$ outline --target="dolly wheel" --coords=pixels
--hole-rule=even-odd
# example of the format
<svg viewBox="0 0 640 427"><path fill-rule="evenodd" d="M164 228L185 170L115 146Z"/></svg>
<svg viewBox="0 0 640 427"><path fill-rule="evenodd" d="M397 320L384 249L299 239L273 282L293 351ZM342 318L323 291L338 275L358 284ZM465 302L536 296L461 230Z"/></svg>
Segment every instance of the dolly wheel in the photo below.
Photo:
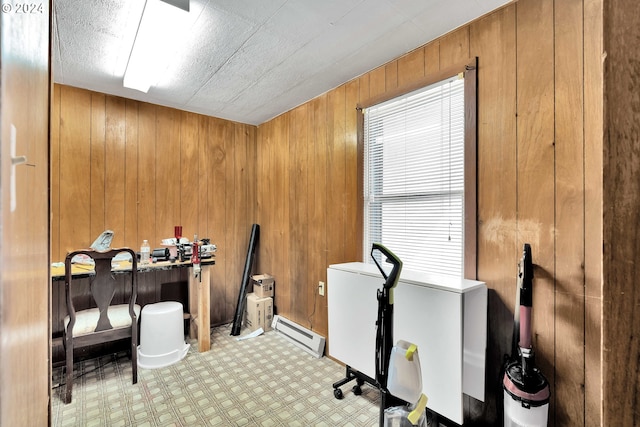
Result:
<svg viewBox="0 0 640 427"><path fill-rule="evenodd" d="M356 386L353 386L352 390L354 394L354 395L358 396L362 395L362 390L360 386L358 385L354 385Z"/></svg>
<svg viewBox="0 0 640 427"><path fill-rule="evenodd" d="M342 392L341 389L337 388L335 389L334 390L334 397L339 400L343 399L343 397L344 397Z"/></svg>

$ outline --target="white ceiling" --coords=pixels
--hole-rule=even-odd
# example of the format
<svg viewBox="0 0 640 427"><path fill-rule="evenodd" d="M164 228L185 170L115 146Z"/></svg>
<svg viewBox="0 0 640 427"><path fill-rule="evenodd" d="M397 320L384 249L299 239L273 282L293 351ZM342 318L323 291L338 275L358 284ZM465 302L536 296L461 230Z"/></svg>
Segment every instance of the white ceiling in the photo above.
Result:
<svg viewBox="0 0 640 427"><path fill-rule="evenodd" d="M188 33L180 36L180 48L165 54L171 59L158 82L147 94L122 87L122 79L144 6L145 0L55 0L53 70L55 82L254 125L258 125L434 39L513 0L191 0L190 11L194 20Z"/></svg>

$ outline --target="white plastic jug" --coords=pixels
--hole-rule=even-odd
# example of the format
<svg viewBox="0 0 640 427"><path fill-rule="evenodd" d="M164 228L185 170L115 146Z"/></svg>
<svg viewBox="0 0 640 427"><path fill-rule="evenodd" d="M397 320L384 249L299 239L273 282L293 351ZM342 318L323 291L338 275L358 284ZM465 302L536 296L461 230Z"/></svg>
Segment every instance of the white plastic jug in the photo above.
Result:
<svg viewBox="0 0 640 427"><path fill-rule="evenodd" d="M419 400L422 393L422 378L420 362L417 347L413 344L400 339L392 349L390 357L389 370L389 374L387 382L387 389L391 395L413 404Z"/></svg>

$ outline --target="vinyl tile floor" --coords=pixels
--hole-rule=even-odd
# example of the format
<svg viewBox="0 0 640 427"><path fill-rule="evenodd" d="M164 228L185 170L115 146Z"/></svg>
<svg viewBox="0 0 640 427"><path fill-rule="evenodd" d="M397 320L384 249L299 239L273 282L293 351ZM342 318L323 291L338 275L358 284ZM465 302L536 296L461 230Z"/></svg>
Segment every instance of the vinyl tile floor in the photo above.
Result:
<svg viewBox="0 0 640 427"><path fill-rule="evenodd" d="M362 386L363 395L357 396L351 392L352 383L343 386L344 397L341 401L334 398L332 384L345 376L345 368L327 357L317 358L295 346L273 330L251 339L238 340L230 335L231 324L213 328L210 352L198 353L196 341L189 341L191 347L183 360L168 367L157 369L138 369L138 384L131 384L131 364L126 352L75 363L74 371L75 377L72 402L66 406L61 399L65 390L63 368L53 369L52 414L52 426L319 426L378 426L379 406L379 392L367 384ZM249 332L243 329L240 338Z"/></svg>

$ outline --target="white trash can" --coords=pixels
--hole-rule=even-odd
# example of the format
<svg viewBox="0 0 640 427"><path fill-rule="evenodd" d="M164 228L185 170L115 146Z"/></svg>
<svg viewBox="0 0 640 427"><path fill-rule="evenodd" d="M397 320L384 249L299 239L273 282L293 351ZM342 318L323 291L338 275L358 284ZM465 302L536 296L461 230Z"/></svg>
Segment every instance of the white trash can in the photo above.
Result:
<svg viewBox="0 0 640 427"><path fill-rule="evenodd" d="M140 344L138 348L138 367L149 369L162 368L173 364L183 359L186 355L190 346L185 342L184 333L183 307L181 303L173 301L146 304L142 309L141 314Z"/></svg>

